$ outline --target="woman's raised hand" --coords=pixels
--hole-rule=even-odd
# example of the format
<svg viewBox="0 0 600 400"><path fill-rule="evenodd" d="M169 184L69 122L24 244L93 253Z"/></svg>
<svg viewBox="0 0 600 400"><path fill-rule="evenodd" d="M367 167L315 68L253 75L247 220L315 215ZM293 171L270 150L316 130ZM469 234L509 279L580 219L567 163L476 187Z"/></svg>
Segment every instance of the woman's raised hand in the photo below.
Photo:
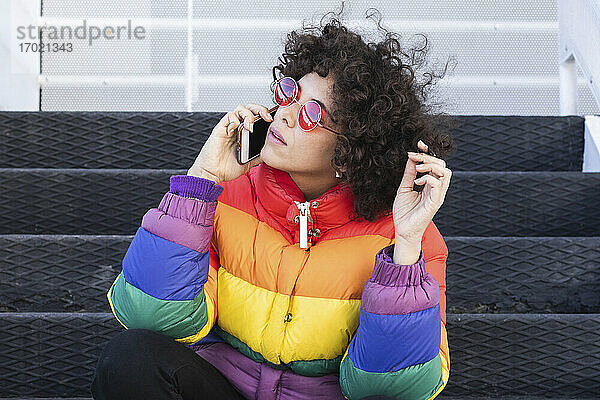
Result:
<svg viewBox="0 0 600 400"><path fill-rule="evenodd" d="M396 240L401 239L409 243L420 243L424 232L432 219L443 203L450 181L452 171L446 167L446 161L427 154L409 152L402 180L393 204L393 217L395 228ZM426 185L420 193L413 190L413 184ZM428 151L428 146L420 140L418 146L424 152ZM415 180L417 172L429 172L420 178Z"/></svg>
<svg viewBox="0 0 600 400"><path fill-rule="evenodd" d="M225 114L213 129L211 134L203 146L192 166L186 174L213 180L217 183L233 180L244 174L252 167L262 162L260 155L247 163L241 165L237 162L236 151L237 129L242 122L245 128L252 133L252 125L258 114L267 122L271 122L272 118L266 107L256 104L248 104L247 106L239 105L235 110Z"/></svg>

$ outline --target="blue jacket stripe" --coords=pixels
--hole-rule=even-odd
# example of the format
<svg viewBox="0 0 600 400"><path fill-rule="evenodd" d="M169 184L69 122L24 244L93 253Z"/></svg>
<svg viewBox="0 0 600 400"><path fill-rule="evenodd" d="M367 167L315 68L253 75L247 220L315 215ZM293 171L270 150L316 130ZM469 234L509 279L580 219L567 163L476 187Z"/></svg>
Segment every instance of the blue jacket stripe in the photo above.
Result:
<svg viewBox="0 0 600 400"><path fill-rule="evenodd" d="M209 252L200 253L178 244L157 236L143 228L139 227L122 262L123 274L127 282L149 295L162 300L193 300L199 295L208 278L209 258Z"/></svg>
<svg viewBox="0 0 600 400"><path fill-rule="evenodd" d="M411 365L424 363L436 357L439 353L441 336L440 313L440 307L438 303L436 306L420 311L407 314L395 315L388 315L374 314L361 309L359 328L348 349L348 354L357 368L367 372L385 372L396 371Z"/></svg>

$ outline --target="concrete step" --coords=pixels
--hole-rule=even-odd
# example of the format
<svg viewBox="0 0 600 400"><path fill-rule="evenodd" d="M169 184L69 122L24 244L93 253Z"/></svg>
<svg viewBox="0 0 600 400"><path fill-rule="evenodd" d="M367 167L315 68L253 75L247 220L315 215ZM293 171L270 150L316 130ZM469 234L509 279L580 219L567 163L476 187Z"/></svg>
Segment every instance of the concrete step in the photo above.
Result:
<svg viewBox="0 0 600 400"><path fill-rule="evenodd" d="M0 234L134 234L147 210L157 206L169 188L170 175L185 174L185 170L0 169ZM461 172L453 172L452 181L443 206L433 218L438 228L446 236L600 236L600 173L562 172Z"/></svg>
<svg viewBox="0 0 600 400"><path fill-rule="evenodd" d="M4 143L0 150L0 168L79 168L170 169L189 168L213 128L225 113L205 112L186 113L182 112L0 112L0 131ZM577 116L510 116L456 115L452 132L458 151L447 160L454 171L581 171L583 159L584 118ZM431 118L443 123L438 117Z"/></svg>
<svg viewBox="0 0 600 400"><path fill-rule="evenodd" d="M501 396L592 397L600 393L600 314L448 314L447 325L451 364L451 379L443 394L464 398L468 396ZM0 313L0 397L90 397L89 388L98 357L106 341L123 329L112 315L107 313Z"/></svg>
<svg viewBox="0 0 600 400"><path fill-rule="evenodd" d="M537 238L503 237L445 237L450 254L447 261L447 313L600 313L600 237L541 237ZM121 270L121 262L134 236L127 235L0 235L0 312L111 312L105 294Z"/></svg>

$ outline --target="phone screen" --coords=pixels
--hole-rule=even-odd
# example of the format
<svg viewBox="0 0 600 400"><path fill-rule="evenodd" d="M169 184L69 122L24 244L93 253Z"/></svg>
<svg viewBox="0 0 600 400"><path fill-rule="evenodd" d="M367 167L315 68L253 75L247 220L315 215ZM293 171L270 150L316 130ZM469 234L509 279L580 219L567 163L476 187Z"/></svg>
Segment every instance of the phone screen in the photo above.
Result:
<svg viewBox="0 0 600 400"><path fill-rule="evenodd" d="M266 121L262 118L258 118L253 124L253 132L248 132L243 127L241 133L242 135L240 160L245 163L260 155L261 150L264 146L267 137L268 129L271 123ZM277 110L271 111L271 115L274 119Z"/></svg>

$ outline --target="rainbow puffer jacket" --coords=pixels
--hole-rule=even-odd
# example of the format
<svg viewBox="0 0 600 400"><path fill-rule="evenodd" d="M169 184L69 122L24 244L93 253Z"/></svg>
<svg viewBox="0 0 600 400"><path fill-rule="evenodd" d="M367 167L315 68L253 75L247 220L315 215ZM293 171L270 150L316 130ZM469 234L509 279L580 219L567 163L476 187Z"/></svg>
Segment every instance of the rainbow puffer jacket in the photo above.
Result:
<svg viewBox="0 0 600 400"><path fill-rule="evenodd" d="M419 261L411 265L399 265L392 262L395 233L391 213L372 223L356 217L351 188L343 182L308 202L288 173L261 163L237 179L216 185L211 180L185 175L170 176L171 187L158 206L145 214L122 262L122 269L106 295L116 319L125 327L151 329L183 343L217 368L248 399L364 399L373 396L390 399L433 399L443 390L449 379L450 360L446 329L445 273L448 250L440 233L431 221L423 236Z"/></svg>

